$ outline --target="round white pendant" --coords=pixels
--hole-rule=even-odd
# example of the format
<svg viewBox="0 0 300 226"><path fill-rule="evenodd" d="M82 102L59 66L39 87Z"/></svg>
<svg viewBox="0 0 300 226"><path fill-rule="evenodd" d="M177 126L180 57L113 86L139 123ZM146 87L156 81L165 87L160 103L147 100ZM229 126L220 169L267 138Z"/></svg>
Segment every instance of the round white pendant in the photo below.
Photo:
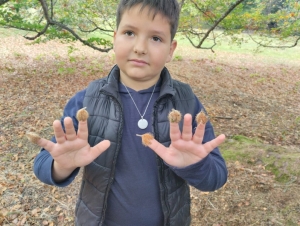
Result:
<svg viewBox="0 0 300 226"><path fill-rule="evenodd" d="M148 124L147 120L143 119L140 119L138 122L138 127L141 129L146 129L148 125Z"/></svg>

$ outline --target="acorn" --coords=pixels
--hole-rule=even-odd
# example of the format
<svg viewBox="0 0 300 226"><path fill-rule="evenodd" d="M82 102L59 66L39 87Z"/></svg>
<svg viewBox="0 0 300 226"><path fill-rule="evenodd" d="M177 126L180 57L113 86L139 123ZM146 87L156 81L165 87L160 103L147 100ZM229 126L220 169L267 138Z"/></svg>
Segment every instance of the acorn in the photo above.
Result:
<svg viewBox="0 0 300 226"><path fill-rule="evenodd" d="M86 111L86 107L84 108L83 108L77 111L76 117L78 121L86 121L88 119L89 115L90 114Z"/></svg>
<svg viewBox="0 0 300 226"><path fill-rule="evenodd" d="M180 111L173 109L171 109L173 110L169 113L168 118L171 123L179 123L181 120L182 116L180 112Z"/></svg>

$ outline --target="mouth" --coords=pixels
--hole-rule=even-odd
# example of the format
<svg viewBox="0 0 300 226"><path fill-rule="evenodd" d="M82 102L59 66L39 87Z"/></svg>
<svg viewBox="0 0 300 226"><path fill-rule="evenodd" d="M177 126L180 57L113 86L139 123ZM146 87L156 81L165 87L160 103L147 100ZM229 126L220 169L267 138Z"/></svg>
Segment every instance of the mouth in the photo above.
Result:
<svg viewBox="0 0 300 226"><path fill-rule="evenodd" d="M149 64L147 62L142 60L136 59L130 59L129 61L134 63L142 65L143 64Z"/></svg>

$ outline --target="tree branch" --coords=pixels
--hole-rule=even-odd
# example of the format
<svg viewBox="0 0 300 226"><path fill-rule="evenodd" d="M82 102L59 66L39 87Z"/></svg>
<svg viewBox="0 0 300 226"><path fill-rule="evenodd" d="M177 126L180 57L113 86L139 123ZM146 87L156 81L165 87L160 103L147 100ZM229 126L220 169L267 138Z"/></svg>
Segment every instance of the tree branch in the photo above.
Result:
<svg viewBox="0 0 300 226"><path fill-rule="evenodd" d="M32 37L29 37L25 35L26 36L22 36L25 38L29 40L34 40L44 34L45 34L45 33L47 30L49 26L49 23L47 23L43 30L39 32L37 31L36 30L37 33L38 34Z"/></svg>
<svg viewBox="0 0 300 226"><path fill-rule="evenodd" d="M74 37L85 45L86 45L92 48L101 52L107 52L111 50L113 48L107 48L105 49L99 48L89 43L85 40L81 39L81 37L78 37L80 36L76 34L76 32L67 26L61 23L54 20L49 16L48 11L48 7L46 2L44 1L46 0L39 0L39 1L41 4L47 24L52 25L54 25L63 29L71 33Z"/></svg>
<svg viewBox="0 0 300 226"><path fill-rule="evenodd" d="M279 46L272 45L268 45L264 44L261 42L257 41L249 34L248 34L252 41L259 45L259 46L269 48L292 48L297 46L299 41L300 41L300 35L297 39L296 37L295 43L290 45L291 46L283 46L277 45Z"/></svg>
<svg viewBox="0 0 300 226"><path fill-rule="evenodd" d="M8 2L10 0L0 0L0 6Z"/></svg>
<svg viewBox="0 0 300 226"><path fill-rule="evenodd" d="M106 32L115 32L112 30L105 29L98 27L98 26L95 22L91 20L85 15L88 21L94 25L95 27L94 29L90 30L86 30L82 29L79 25L78 27L80 30L81 31L86 33L93 32L97 30L98 30Z"/></svg>
<svg viewBox="0 0 300 226"><path fill-rule="evenodd" d="M223 21L235 8L245 0L238 0L217 20L216 20L214 24L206 33L202 38L199 43L200 44L196 45L192 42L192 40L188 38L190 42L195 48L210 49L213 51L212 49L216 44L215 42L212 47L208 47L206 48L202 47L202 46L204 42L209 36L212 31L219 25L219 23ZM194 1L192 2L195 4L197 4ZM195 6L198 8L200 7Z"/></svg>

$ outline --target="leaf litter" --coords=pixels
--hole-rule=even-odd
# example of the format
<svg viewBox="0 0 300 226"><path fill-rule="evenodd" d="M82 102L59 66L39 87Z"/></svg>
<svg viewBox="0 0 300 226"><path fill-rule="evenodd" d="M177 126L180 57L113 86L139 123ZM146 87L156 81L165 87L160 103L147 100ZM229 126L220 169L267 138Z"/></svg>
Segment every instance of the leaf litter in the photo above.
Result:
<svg viewBox="0 0 300 226"><path fill-rule="evenodd" d="M68 188L59 188L46 185L35 179L32 169L34 159L40 149L26 139L26 132L36 132L42 137L51 139L52 134L52 122L60 117L67 100L78 91L85 88L90 81L105 76L110 70L114 62L114 56L112 52L105 54L95 51L78 43L72 44L74 52L67 54L71 44L63 44L53 41L32 46L22 38L9 37L1 38L0 55L0 162L0 225L74 225L74 210L80 184L81 173ZM261 143L269 148L259 151L254 144L250 151L281 157L276 151L277 146L281 151L292 150L299 154L300 115L300 61L268 62L258 56L236 53L232 54L220 52L216 55L200 50L189 48L179 48L176 54L181 54L182 60L173 60L167 66L174 78L190 84L196 94L204 105L217 134L224 133L230 141L233 136L242 135L252 138L259 138ZM215 226L234 225L300 225L300 179L294 176L288 183L280 183L275 180L275 175L268 170L257 154L258 158L244 161L228 161L229 178L225 186L216 192L201 192L191 187L192 209L192 225L211 225ZM299 156L293 164L300 164Z"/></svg>

